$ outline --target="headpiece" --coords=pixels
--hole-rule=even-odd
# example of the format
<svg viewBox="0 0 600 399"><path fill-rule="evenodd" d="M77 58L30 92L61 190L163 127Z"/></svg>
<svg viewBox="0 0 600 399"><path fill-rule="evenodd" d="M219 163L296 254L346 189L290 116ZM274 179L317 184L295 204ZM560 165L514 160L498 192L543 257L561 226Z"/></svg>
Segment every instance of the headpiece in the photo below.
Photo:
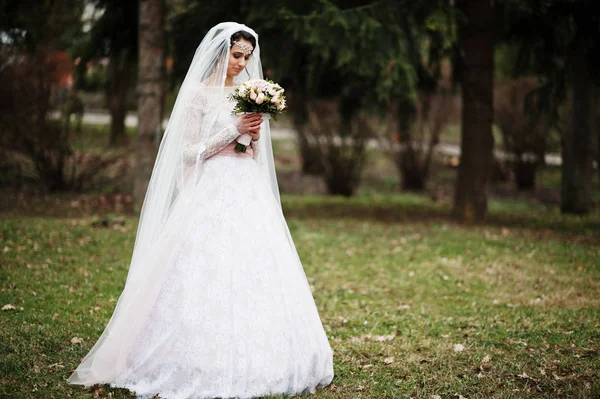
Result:
<svg viewBox="0 0 600 399"><path fill-rule="evenodd" d="M251 55L254 49L255 48L251 45L243 43L237 41L233 41L233 45L234 44L241 48L243 53L246 55Z"/></svg>

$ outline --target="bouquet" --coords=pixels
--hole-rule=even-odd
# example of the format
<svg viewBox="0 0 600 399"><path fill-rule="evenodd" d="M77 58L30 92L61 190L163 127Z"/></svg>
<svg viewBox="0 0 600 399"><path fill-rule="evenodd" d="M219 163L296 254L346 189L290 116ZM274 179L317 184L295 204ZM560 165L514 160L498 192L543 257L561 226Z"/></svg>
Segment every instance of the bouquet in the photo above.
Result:
<svg viewBox="0 0 600 399"><path fill-rule="evenodd" d="M250 80L236 87L230 97L231 100L235 101L235 106L232 112L236 115L256 113L262 113L264 119L268 119L282 113L286 106L286 100L283 94L284 90L281 86L269 80L256 79ZM251 136L246 133L240 136L237 140L238 143L234 149L238 152L246 152L247 147L251 141Z"/></svg>

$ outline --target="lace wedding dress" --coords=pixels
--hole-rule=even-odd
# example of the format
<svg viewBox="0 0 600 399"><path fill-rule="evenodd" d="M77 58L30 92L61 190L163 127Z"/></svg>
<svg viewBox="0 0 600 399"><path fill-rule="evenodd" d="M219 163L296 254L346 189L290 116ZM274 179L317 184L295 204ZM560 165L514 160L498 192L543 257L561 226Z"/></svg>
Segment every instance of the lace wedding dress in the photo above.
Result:
<svg viewBox="0 0 600 399"><path fill-rule="evenodd" d="M149 398L157 394L164 399L211 398L247 398L275 394L314 393L316 387L329 384L333 377L332 352L318 314L314 300L280 207L255 159L261 154L255 142L245 154L233 151L239 133L233 124L232 104L227 98L227 90L219 95L207 95L207 90L199 90L188 103L186 111L183 157L191 172L199 160L203 166L195 184L185 182L191 189L178 197L160 236L147 258L155 262L165 262L166 272L136 336L123 350L126 367L122 373L105 382L132 390L141 398ZM217 122L211 122L210 140L196 140L198 129L209 119Z"/></svg>

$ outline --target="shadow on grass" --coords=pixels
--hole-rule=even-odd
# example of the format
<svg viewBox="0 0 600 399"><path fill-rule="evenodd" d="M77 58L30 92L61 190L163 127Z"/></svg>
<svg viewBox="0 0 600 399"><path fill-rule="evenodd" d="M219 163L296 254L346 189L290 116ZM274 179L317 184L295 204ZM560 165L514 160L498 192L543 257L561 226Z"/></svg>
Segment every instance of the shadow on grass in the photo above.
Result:
<svg viewBox="0 0 600 399"><path fill-rule="evenodd" d="M491 227L534 230L540 238L553 233L559 234L570 241L575 240L583 240L587 242L600 243L600 212L596 211L586 217L561 215L556 207L548 208L542 205L520 201L491 201L488 216L485 222L472 226L459 223L452 215L451 205L448 201L436 202L423 195L411 194L387 194L385 195L366 195L350 198L315 195L283 195L282 200L284 212L287 218L300 219L350 219L384 223L406 223L429 224L444 223L467 228L474 227ZM132 203L131 196L122 194L83 194L71 193L49 194L28 194L4 189L0 197L0 215L14 217L41 217L72 218L118 214L132 216Z"/></svg>
<svg viewBox="0 0 600 399"><path fill-rule="evenodd" d="M286 217L300 219L312 218L319 219L353 219L386 223L444 223L469 227L469 225L459 223L452 215L451 204L435 202L423 196L398 194L398 195L369 198L301 197L284 197L283 206ZM557 209L547 209L543 207L537 207L520 202L513 204L509 202L502 202L497 204L491 204L486 222L478 223L475 227L486 226L536 230L542 233L556 233L567 236L576 237L600 243L600 214L595 213L586 217L561 215Z"/></svg>
<svg viewBox="0 0 600 399"><path fill-rule="evenodd" d="M58 193L34 193L20 192L13 190L3 190L0 194L0 215L7 215L13 217L40 217L73 218L102 215L113 213L127 215L132 215L133 209L132 195L116 193L88 193L90 194L68 192Z"/></svg>

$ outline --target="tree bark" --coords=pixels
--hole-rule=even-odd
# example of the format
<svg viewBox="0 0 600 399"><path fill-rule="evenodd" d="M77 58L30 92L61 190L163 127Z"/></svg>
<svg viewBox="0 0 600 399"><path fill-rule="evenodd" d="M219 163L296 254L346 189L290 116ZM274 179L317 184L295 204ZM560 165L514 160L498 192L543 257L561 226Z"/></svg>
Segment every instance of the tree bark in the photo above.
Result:
<svg viewBox="0 0 600 399"><path fill-rule="evenodd" d="M571 112L571 119L570 128L564 133L561 141L562 147L561 205L561 211L565 214L585 214L589 212L592 200L592 187L593 165L592 145L595 128L594 86L591 79L589 67L586 58L584 40L580 38L569 58L572 81Z"/></svg>
<svg viewBox="0 0 600 399"><path fill-rule="evenodd" d="M134 211L140 211L152 170L157 150L157 143L161 133L161 124L165 82L164 65L164 7L163 0L140 0L139 15L139 54L138 77L138 125L136 149L136 160L134 186Z"/></svg>
<svg viewBox="0 0 600 399"><path fill-rule="evenodd" d="M108 73L106 95L108 106L111 116L110 134L109 145L112 147L124 146L130 143L126 133L125 121L127 109L127 101L135 71L134 66L128 63L126 54L122 51L117 51L112 56L108 68Z"/></svg>
<svg viewBox="0 0 600 399"><path fill-rule="evenodd" d="M492 132L493 110L493 93L495 26L495 11L489 0L463 0L456 3L466 19L466 23L459 24L459 36L462 43L463 56L462 97L461 156L455 190L454 213L461 221L472 222L483 220L487 212L487 184L492 171L493 161L493 139Z"/></svg>

